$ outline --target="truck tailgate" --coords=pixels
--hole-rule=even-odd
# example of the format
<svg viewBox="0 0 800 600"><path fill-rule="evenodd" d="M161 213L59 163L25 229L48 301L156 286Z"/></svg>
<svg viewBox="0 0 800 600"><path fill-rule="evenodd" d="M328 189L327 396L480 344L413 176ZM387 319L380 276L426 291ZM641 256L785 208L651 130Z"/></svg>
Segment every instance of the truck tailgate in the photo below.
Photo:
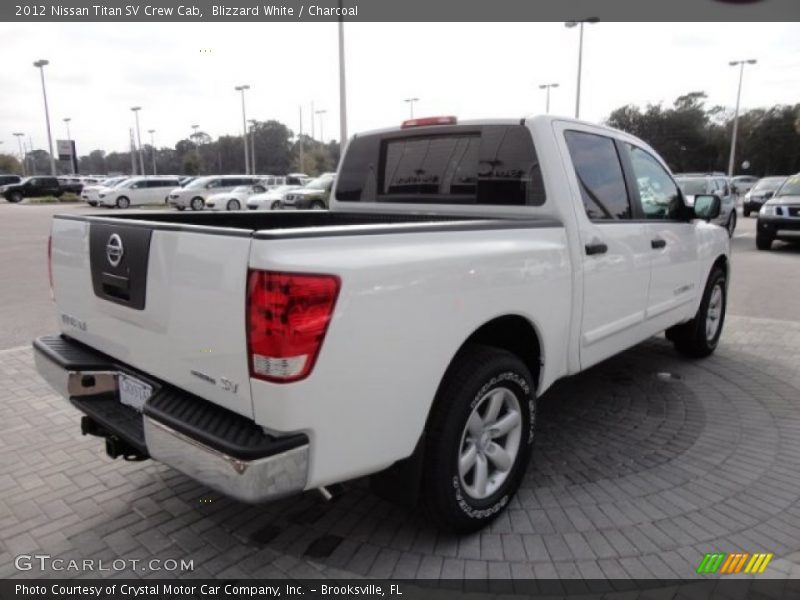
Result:
<svg viewBox="0 0 800 600"><path fill-rule="evenodd" d="M123 221L55 218L52 227L52 270L54 290L62 333L131 366L242 415L252 418L246 338L245 308L247 271L251 240L249 232L222 229L213 233L149 227L145 224Z"/></svg>

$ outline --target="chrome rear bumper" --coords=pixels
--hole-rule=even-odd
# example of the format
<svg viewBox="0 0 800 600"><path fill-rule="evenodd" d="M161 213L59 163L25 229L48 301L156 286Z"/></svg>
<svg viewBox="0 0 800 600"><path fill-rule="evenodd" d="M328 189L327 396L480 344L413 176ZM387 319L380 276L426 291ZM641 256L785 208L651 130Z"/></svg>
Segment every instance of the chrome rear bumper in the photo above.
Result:
<svg viewBox="0 0 800 600"><path fill-rule="evenodd" d="M144 437L142 441L151 457L224 494L245 502L258 503L302 491L306 486L309 458L309 446L306 438L304 444L264 456L242 458L221 450L158 420L147 414L135 413L134 409L117 402L120 411L125 411L126 419L141 417ZM86 364L72 368L69 357L64 358L57 353L63 349L64 340L60 340L60 347L55 349L46 345L51 338L41 338L34 343L34 355L36 367L40 375L54 390L67 399L81 399L77 406L92 418L91 412L82 408L91 406L93 397L109 402L110 394L118 399L118 374L123 371L111 363L98 370L104 358L100 354L96 365ZM114 434L113 425L106 421L102 427ZM159 392L155 390L152 396L145 403L151 402ZM80 345L80 351L89 350ZM135 371L124 369L129 374Z"/></svg>

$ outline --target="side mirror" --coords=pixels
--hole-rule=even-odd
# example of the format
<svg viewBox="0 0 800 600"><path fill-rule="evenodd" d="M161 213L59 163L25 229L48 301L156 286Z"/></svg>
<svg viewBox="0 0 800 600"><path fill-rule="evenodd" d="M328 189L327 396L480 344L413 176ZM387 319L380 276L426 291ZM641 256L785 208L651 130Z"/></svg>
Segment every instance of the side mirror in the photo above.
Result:
<svg viewBox="0 0 800 600"><path fill-rule="evenodd" d="M773 191L769 191L765 193L764 196L765 199L769 199L773 197L775 192Z"/></svg>
<svg viewBox="0 0 800 600"><path fill-rule="evenodd" d="M717 218L719 216L721 208L721 203L720 198L716 195L696 195L694 201L694 218L703 219L707 221Z"/></svg>

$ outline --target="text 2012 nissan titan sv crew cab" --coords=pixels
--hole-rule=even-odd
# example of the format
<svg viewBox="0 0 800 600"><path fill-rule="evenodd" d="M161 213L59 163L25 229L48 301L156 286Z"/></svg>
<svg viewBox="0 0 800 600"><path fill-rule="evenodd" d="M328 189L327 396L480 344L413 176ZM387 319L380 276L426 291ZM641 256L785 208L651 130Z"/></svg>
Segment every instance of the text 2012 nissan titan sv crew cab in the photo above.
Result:
<svg viewBox="0 0 800 600"><path fill-rule="evenodd" d="M329 211L281 211L214 214L160 212L103 216L64 215L53 218L49 268L62 332L33 342L39 372L83 413L82 432L104 437L110 456L152 457L221 492L248 502L258 502L375 473L376 490L421 501L440 526L459 531L477 529L506 507L526 469L534 440L537 398L558 379L591 366L664 330L681 353L700 358L715 350L723 325L730 265L726 230L708 222L718 216L719 198L699 195L689 207L662 160L643 142L622 132L576 121L543 117L459 123L451 117L412 120L398 127L352 137L338 172Z"/></svg>

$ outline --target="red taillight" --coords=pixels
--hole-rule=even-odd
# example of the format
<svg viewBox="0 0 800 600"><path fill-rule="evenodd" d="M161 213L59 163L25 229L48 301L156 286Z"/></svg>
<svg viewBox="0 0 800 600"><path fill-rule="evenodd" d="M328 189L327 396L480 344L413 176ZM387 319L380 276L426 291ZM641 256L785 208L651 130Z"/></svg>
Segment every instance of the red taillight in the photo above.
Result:
<svg viewBox="0 0 800 600"><path fill-rule="evenodd" d="M248 336L248 350L251 376L269 381L286 383L303 379L310 374L324 339L339 291L340 282L338 277L329 275L286 273L253 270L249 273L247 294Z"/></svg>
<svg viewBox="0 0 800 600"><path fill-rule="evenodd" d="M454 116L440 116L436 117L429 117L407 120L402 122L401 127L402 129L408 128L437 125L453 125L457 123L457 118Z"/></svg>
<svg viewBox="0 0 800 600"><path fill-rule="evenodd" d="M48 273L49 283L50 289L51 299L54 300L54 287L53 280L52 257L52 234L48 238L47 254L48 266Z"/></svg>

